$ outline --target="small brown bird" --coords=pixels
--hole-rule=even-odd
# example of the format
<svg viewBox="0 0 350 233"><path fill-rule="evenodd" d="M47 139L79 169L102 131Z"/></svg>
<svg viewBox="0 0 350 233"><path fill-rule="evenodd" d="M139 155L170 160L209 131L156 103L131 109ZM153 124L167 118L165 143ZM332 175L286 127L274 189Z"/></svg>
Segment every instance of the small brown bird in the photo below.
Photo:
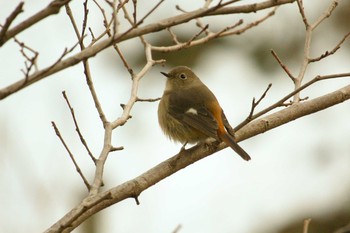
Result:
<svg viewBox="0 0 350 233"><path fill-rule="evenodd" d="M173 68L169 73L160 72L167 77L166 86L162 97L158 107L158 118L160 126L165 134L171 139L180 142L184 144L183 148L188 143L195 143L204 141L209 138L213 138L220 142L223 141L245 160L251 160L250 156L235 142L234 137L233 130L226 117L215 96L203 82L192 72L190 68L183 66Z"/></svg>

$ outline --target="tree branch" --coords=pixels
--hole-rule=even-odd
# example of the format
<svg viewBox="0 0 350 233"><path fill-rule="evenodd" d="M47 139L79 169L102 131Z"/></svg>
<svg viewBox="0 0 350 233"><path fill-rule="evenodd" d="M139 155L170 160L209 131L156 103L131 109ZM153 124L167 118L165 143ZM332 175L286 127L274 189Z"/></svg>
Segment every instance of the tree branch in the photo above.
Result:
<svg viewBox="0 0 350 233"><path fill-rule="evenodd" d="M162 30L172 26L181 24L189 21L199 16L203 17L213 15L227 14L244 13L249 13L254 12L275 6L294 2L296 0L268 0L264 2L232 7L219 8L209 12L208 9L201 9L162 20L157 23L153 23L140 27L127 30L128 33L118 33L111 39L107 39L97 42L93 45L74 55L39 71L29 76L27 82L23 80L18 81L0 90L0 100L38 81L62 70L75 65L84 60L94 56L101 51L107 48L112 44L121 42L126 40ZM206 13L207 11L207 15L203 15Z"/></svg>
<svg viewBox="0 0 350 233"><path fill-rule="evenodd" d="M9 28L12 23L18 15L22 12L23 12L23 8L24 2L20 2L15 9L7 18L4 25L2 27L0 33L0 48L5 42L5 35Z"/></svg>
<svg viewBox="0 0 350 233"><path fill-rule="evenodd" d="M88 154L94 163L96 164L96 159L93 155L86 142L86 141L83 136L81 132L79 127L78 122L75 116L74 110L70 103L65 91L62 92L62 93L65 100L71 113L71 115L73 119L74 124L76 128L76 130L81 141L81 142L85 148L87 150Z"/></svg>
<svg viewBox="0 0 350 233"><path fill-rule="evenodd" d="M142 192L160 181L182 169L214 153L227 147L224 143L221 143L216 150L212 150L205 146L201 145L197 145L181 153L186 154L176 155L161 163L137 177L122 184L103 192L85 199L76 207L69 212L57 222L44 232L48 233L65 232L70 232L91 216L104 209L127 198L133 198L139 196ZM235 134L236 138L238 142L265 132L299 118L325 109L350 99L350 84L336 91L317 98L292 105L289 107L252 122L245 126Z"/></svg>
<svg viewBox="0 0 350 233"><path fill-rule="evenodd" d="M237 126L234 129L235 132L244 126L250 121L256 119L261 116L265 114L278 107L285 106L286 106L285 101L286 101L297 93L298 93L311 85L319 81L324 80L336 78L349 77L350 73L342 73L338 74L326 75L321 76L319 75L303 85L293 91L273 104L261 111L247 118Z"/></svg>
<svg viewBox="0 0 350 233"><path fill-rule="evenodd" d="M26 29L31 27L33 25L51 15L56 14L62 9L60 8L72 0L54 0L45 8L28 18L23 21L5 33L0 42L0 47L6 43L7 41Z"/></svg>
<svg viewBox="0 0 350 233"><path fill-rule="evenodd" d="M76 169L76 170L82 179L84 183L88 190L90 190L90 185L89 183L83 174L79 166L75 160L74 156L68 147L63 138L58 128L55 123L55 122L51 121L52 125L56 134L59 138L61 142L65 148L69 155Z"/></svg>

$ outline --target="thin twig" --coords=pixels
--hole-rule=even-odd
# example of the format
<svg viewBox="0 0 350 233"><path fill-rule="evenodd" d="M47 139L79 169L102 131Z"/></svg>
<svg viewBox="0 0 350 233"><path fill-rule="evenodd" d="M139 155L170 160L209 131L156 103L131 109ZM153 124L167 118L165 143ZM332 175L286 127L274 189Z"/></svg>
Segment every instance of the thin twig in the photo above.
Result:
<svg viewBox="0 0 350 233"><path fill-rule="evenodd" d="M25 80L28 80L30 73L31 73L33 66L36 72L38 69L37 62L39 54L37 51L28 46L23 42L21 42L15 37L14 36L14 40L20 47L20 51L22 55L25 59L24 63L25 67L25 69L21 69L22 72L25 76ZM34 55L28 55L26 51L28 51Z"/></svg>
<svg viewBox="0 0 350 233"><path fill-rule="evenodd" d="M326 18L330 17L333 12L338 5L338 1L340 0L333 0L331 4L330 5L326 11L325 9L325 12L321 15L320 16L311 26L313 28L315 28L319 26L319 24L321 24Z"/></svg>
<svg viewBox="0 0 350 233"><path fill-rule="evenodd" d="M303 21L306 29L308 29L308 28L310 25L305 14L303 3L303 1L301 0L297 0L297 4L299 9L300 15L301 13L302 19Z"/></svg>
<svg viewBox="0 0 350 233"><path fill-rule="evenodd" d="M139 98L137 97L136 101L141 102L155 102L160 100L162 98L145 98L147 99Z"/></svg>
<svg viewBox="0 0 350 233"><path fill-rule="evenodd" d="M90 190L91 187L89 183L83 174L79 166L75 160L74 156L68 147L63 138L58 128L55 123L55 122L51 121L53 122L51 122L56 134L59 138L61 142L65 148L69 155L76 169L76 170L82 179L84 183L88 190Z"/></svg>
<svg viewBox="0 0 350 233"><path fill-rule="evenodd" d="M207 24L197 33L189 40L185 43L185 47L187 47L195 40L205 31L208 29L209 25L210 24Z"/></svg>
<svg viewBox="0 0 350 233"><path fill-rule="evenodd" d="M133 4L133 24L136 24L137 20L137 0L132 0Z"/></svg>
<svg viewBox="0 0 350 233"><path fill-rule="evenodd" d="M110 28L113 22L113 17L108 23L107 17L105 13L105 11L96 0L93 0L95 4L96 4L100 11L103 17L103 24L106 29L106 30L102 32L98 37L94 36L92 31L89 27L90 34L91 32L93 39L92 37L91 43L86 47L90 47L92 46L98 41L104 37L106 35L108 35L110 37L112 36Z"/></svg>
<svg viewBox="0 0 350 233"><path fill-rule="evenodd" d="M152 46L146 42L144 40L145 47L145 51L147 63L139 73L135 74L132 83L131 95L129 100L127 104L124 105L123 110L122 116L120 117L116 120L112 122L112 127L113 129L119 126L124 125L129 118L131 109L137 100L138 99L137 95L139 84L140 79L156 64L164 63L166 61L162 60L156 61L152 59Z"/></svg>
<svg viewBox="0 0 350 233"><path fill-rule="evenodd" d="M248 24L240 29L239 29L232 31L227 32L223 34L223 36L234 35L239 35L250 29L259 25L263 22L267 20L269 18L275 15L275 13L278 8L279 7L276 7L267 14L263 17L253 22Z"/></svg>
<svg viewBox="0 0 350 233"><path fill-rule="evenodd" d="M126 60L123 54L119 48L117 44L115 44L114 47L122 61L125 67L131 76L133 80L134 75L134 71L133 70Z"/></svg>
<svg viewBox="0 0 350 233"><path fill-rule="evenodd" d="M40 70L29 76L28 80L22 79L0 89L0 99L3 99L23 89L28 86L62 70L75 65L86 59L94 56L107 48L113 44L151 33L157 32L175 25L180 25L198 17L206 17L210 15L232 14L237 13L247 13L260 11L264 9L278 5L281 5L293 2L296 0L277 0L267 0L261 3L247 4L233 7L219 8L215 10L209 11L206 9L199 9L185 14L167 18L155 24L153 23L145 25L139 28L130 29L126 32L117 34L112 40L108 38L90 46L83 50L61 61Z"/></svg>
<svg viewBox="0 0 350 233"><path fill-rule="evenodd" d="M267 93L272 86L272 84L270 83L264 92L258 100L257 102L255 99L255 97L253 98L251 106L251 110L247 118L248 123L251 119L254 113L255 108L257 107L262 100L263 99L264 99Z"/></svg>
<svg viewBox="0 0 350 233"><path fill-rule="evenodd" d="M88 20L88 15L89 11L88 6L88 0L85 0L83 4L84 8L84 16L83 20L81 33L80 35L80 39L82 39L84 37L85 33Z"/></svg>
<svg viewBox="0 0 350 233"><path fill-rule="evenodd" d="M51 72L51 70L55 68L64 58L66 56L70 53L77 47L79 43L77 43L70 48L64 48L63 52L62 53L58 59L50 66L43 70L42 69L41 75L46 76L46 74ZM36 81L32 79L30 80L28 77L28 83L24 82L23 85L24 86L28 85Z"/></svg>
<svg viewBox="0 0 350 233"><path fill-rule="evenodd" d="M323 54L318 57L314 58L310 58L309 60L310 64L312 62L320 61L322 59L334 54L340 47L350 35L350 32L346 34L342 39L331 51L327 51L323 53Z"/></svg>
<svg viewBox="0 0 350 233"><path fill-rule="evenodd" d="M296 82L296 78L293 76L289 70L286 65L284 65L280 58L278 56L272 48L270 51L275 59L276 59L279 64L282 68L287 74L289 77L293 82L294 83Z"/></svg>
<svg viewBox="0 0 350 233"><path fill-rule="evenodd" d="M90 157L94 163L95 165L96 163L96 159L89 148L81 132L77 121L75 115L74 110L71 105L65 91L62 92L62 93L65 100L68 106L71 113L71 115L73 119L74 124L76 128L76 130L82 143L87 151Z"/></svg>
<svg viewBox="0 0 350 233"><path fill-rule="evenodd" d="M77 38L78 38L79 41L78 42L80 46L82 45L80 33L74 18L73 14L69 5L70 4L66 4L65 6L67 16L68 15L73 27L75 33Z"/></svg>
<svg viewBox="0 0 350 233"><path fill-rule="evenodd" d="M176 35L171 29L172 28L167 28L167 30L171 36L172 40L173 40L174 44L181 44L178 39Z"/></svg>
<svg viewBox="0 0 350 233"><path fill-rule="evenodd" d="M115 147L112 146L110 149L110 152L113 152L122 150L125 148L123 146Z"/></svg>
<svg viewBox="0 0 350 233"><path fill-rule="evenodd" d="M176 45L166 46L152 46L152 50L154 51L165 52L170 52L180 50L184 48L195 46L206 43L211 40L218 38L234 35L239 35L263 22L270 17L274 15L276 8L270 12L265 16L260 19L248 24L245 26L239 29L235 30L229 30L234 28L243 23L243 20L239 20L238 22L215 33L211 32L210 32L204 37L191 41L191 43L186 42L177 44Z"/></svg>
<svg viewBox="0 0 350 233"><path fill-rule="evenodd" d="M83 59L84 72L86 80L88 86L95 105L97 111L102 122L102 123L104 127L107 121L107 120L102 108L96 92L92 81L90 67L87 59L85 59L84 61ZM70 10L68 3L66 6L67 11L66 12L69 17L78 40L81 50L84 50L85 48L84 42L79 31L75 22L74 16ZM84 31L84 24L86 24L87 18L88 10L84 8L84 14L83 29Z"/></svg>

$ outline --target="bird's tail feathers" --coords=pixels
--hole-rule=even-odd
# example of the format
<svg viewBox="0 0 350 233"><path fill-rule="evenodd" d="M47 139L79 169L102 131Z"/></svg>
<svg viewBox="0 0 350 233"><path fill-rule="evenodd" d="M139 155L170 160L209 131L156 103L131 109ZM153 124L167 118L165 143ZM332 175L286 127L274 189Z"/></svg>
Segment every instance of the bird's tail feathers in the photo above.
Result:
<svg viewBox="0 0 350 233"><path fill-rule="evenodd" d="M251 158L247 152L235 142L233 138L227 133L226 132L222 134L221 133L220 137L222 141L223 141L229 146L239 155L245 160L247 161L251 159Z"/></svg>

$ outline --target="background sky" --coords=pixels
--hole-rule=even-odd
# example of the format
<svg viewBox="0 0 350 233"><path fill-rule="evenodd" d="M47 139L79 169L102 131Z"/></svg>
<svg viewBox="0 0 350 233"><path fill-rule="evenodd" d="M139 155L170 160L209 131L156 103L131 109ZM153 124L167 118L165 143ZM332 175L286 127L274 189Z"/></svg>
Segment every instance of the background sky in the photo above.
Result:
<svg viewBox="0 0 350 233"><path fill-rule="evenodd" d="M229 149L225 149L186 168L143 192L139 198L141 204L137 206L133 199L123 201L99 213L88 223L78 228L75 232L118 232L122 233L141 232L171 232L181 224L180 233L195 232L279 232L288 225L296 221L301 227L304 218L310 218L326 222L339 212L349 213L350 173L350 146L349 101L324 111L302 118L240 143L253 159L247 163ZM103 129L86 85L82 65L77 65L64 71L60 72L0 101L0 232L41 232L48 228L78 203L87 194L85 187L51 125L51 121L55 121L85 175L91 180L94 173L94 167L80 142L62 94L65 89L75 111L81 131L96 157L103 146ZM277 14L261 25L242 35L221 39L216 42L170 54L156 54L157 58L165 57L168 61L164 67L156 66L140 82L139 98L154 98L162 96L165 80L158 72L167 71L177 65L188 65L214 92L232 125L237 125L249 114L252 97L259 97L270 82L272 87L259 109L270 105L293 90L292 83L269 53L273 48L296 75L301 63L302 50L305 31L296 3L279 7ZM125 146L124 150L110 154L105 169L105 190L137 176L177 153L181 146L168 140L162 133L157 122L157 103L142 103L135 104L131 113L133 118L113 132L113 146ZM107 49L90 60L93 80L103 108L109 120L114 120L122 114L120 103L127 103L130 93L131 81L114 49ZM71 47L76 41L74 33L64 9L59 14L48 18L16 37L39 52L38 67L44 68L56 61L66 47ZM344 1L314 34L311 54L317 56L333 48L348 31L347 13L350 5ZM0 49L0 88L4 87L22 78L24 63L17 44L10 41ZM349 72L349 40L337 53L318 63L310 65L304 80L309 80L317 75ZM167 1L144 23L148 23L178 14L174 7L177 3L184 9L193 10L201 6L203 1ZM202 19L214 31L236 22L242 18L248 23L258 19L269 11L264 11L255 14L224 16ZM135 71L139 71L144 63L142 46L137 38L119 45ZM349 78L319 82L303 92L301 97L315 98L349 84ZM312 22L326 9L331 1L323 0L316 3L306 0L306 14ZM46 6L50 2L36 0L24 4L25 11L17 18L14 25ZM100 13L91 1L89 26L96 32L104 30ZM2 24L19 1L0 1L0 21ZM192 38L195 23L191 21L188 25L174 28L181 38ZM164 33L146 36L147 40L156 46L171 38ZM139 16L144 15L157 1L138 2ZM71 7L78 21L82 18L82 1L73 1ZM128 28L124 21L120 28Z"/></svg>

